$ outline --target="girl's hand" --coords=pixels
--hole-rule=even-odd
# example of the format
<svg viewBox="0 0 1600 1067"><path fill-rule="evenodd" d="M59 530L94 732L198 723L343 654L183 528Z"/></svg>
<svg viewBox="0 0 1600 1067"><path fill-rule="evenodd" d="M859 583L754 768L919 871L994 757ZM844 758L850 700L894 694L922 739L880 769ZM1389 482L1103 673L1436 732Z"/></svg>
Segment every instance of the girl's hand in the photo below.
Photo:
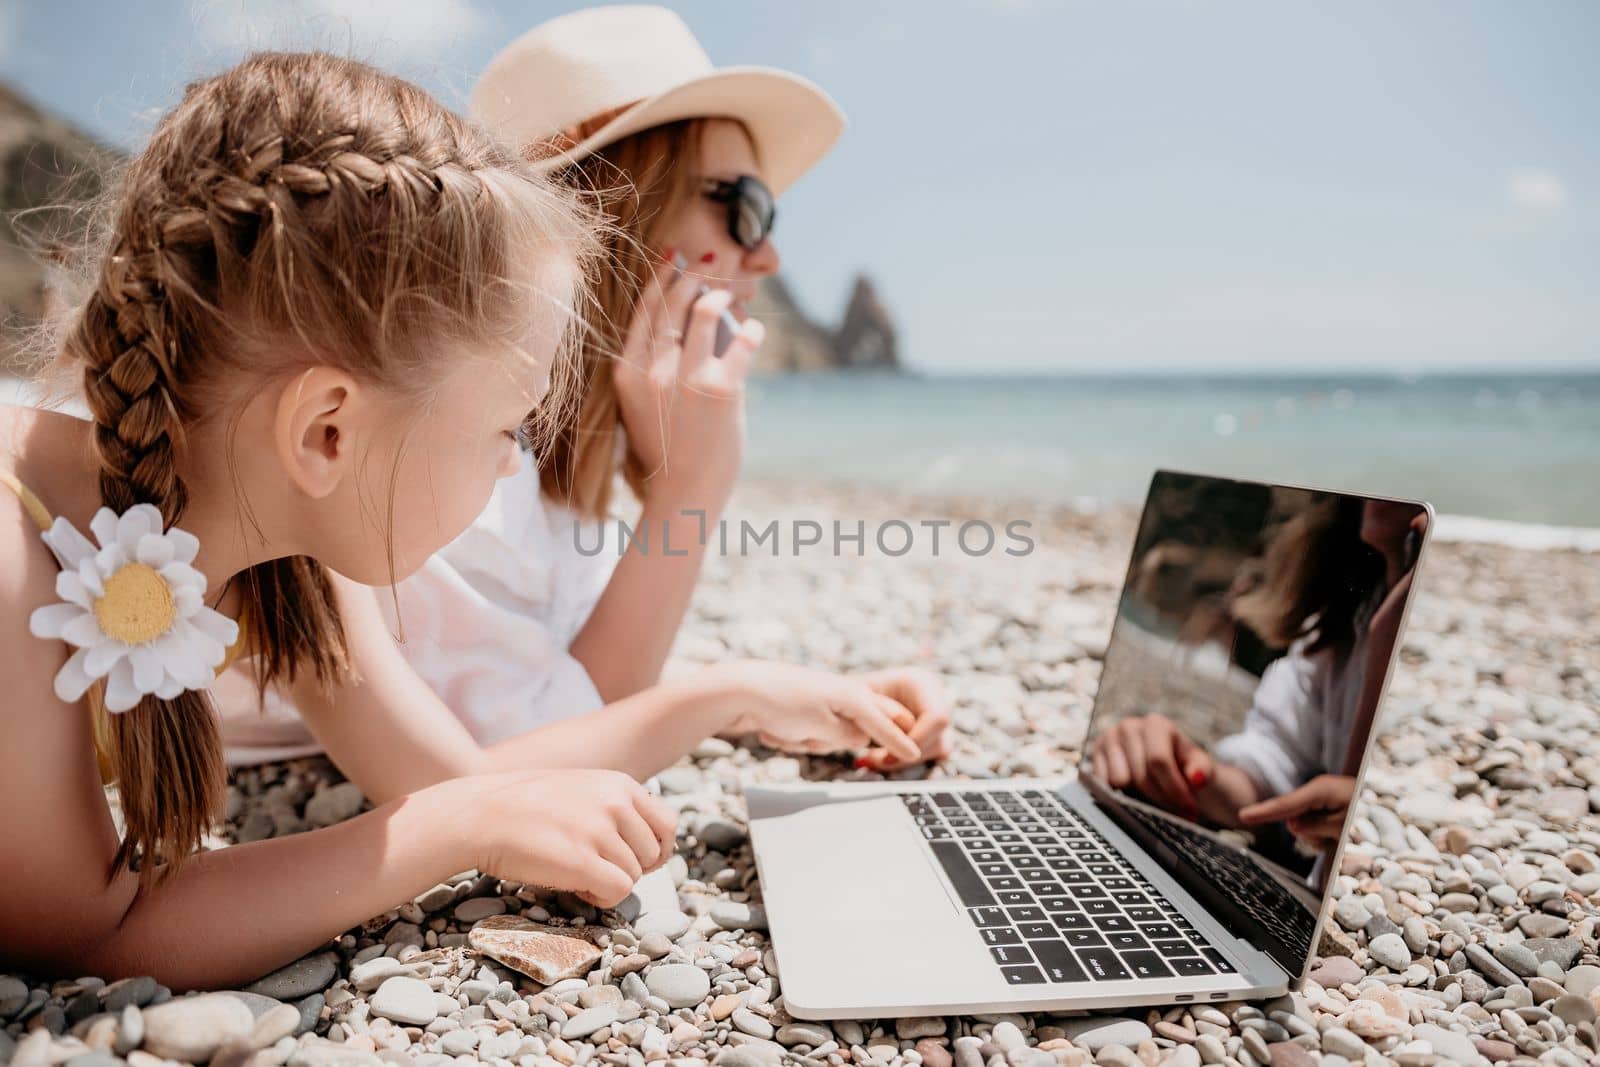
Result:
<svg viewBox="0 0 1600 1067"><path fill-rule="evenodd" d="M642 875L664 864L675 849L676 815L632 777L613 770L521 772L470 777L451 783L468 789L465 812L487 831L478 847L478 870L531 885L573 892L597 907L613 907L625 898Z"/></svg>
<svg viewBox="0 0 1600 1067"><path fill-rule="evenodd" d="M731 727L732 733L756 734L762 743L782 750L815 754L861 750L874 743L906 762L919 760L921 749L910 733L918 720L911 710L864 679L787 665L754 662L718 668L736 673L735 685L752 699L754 709L740 716Z"/></svg>
<svg viewBox="0 0 1600 1067"><path fill-rule="evenodd" d="M1341 836L1349 808L1354 799L1356 778L1345 775L1323 774L1284 794L1239 809L1239 819L1246 827L1284 821L1289 832L1297 838L1318 847L1336 845Z"/></svg>
<svg viewBox="0 0 1600 1067"><path fill-rule="evenodd" d="M726 290L715 290L696 298L701 276L674 268L670 250L647 283L633 315L613 377L631 454L644 471L646 500L665 502L673 506L721 509L741 466L744 437L744 386L752 354L764 339L764 327L755 320L747 320L722 357L713 356L718 317L733 300Z"/></svg>
<svg viewBox="0 0 1600 1067"><path fill-rule="evenodd" d="M953 743L949 704L939 680L927 672L911 668L897 668L864 675L862 680L877 693L892 699L911 712L915 722L908 733L919 748L919 757L914 762L938 761L950 755ZM858 760L858 766L887 771L903 767L907 763L881 747L873 747Z"/></svg>
<svg viewBox="0 0 1600 1067"><path fill-rule="evenodd" d="M1215 775L1215 762L1207 751L1193 742L1165 716L1154 714L1127 718L1102 731L1092 742L1091 753L1093 773L1114 789L1134 788L1151 802L1167 810L1194 819L1198 811L1198 793Z"/></svg>

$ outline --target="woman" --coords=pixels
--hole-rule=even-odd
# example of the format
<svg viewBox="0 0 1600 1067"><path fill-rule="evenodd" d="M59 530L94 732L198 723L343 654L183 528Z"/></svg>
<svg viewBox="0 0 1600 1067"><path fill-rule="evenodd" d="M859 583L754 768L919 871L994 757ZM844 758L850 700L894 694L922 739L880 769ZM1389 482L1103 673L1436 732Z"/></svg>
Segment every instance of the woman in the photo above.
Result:
<svg viewBox="0 0 1600 1067"><path fill-rule="evenodd" d="M1229 613L1279 655L1265 668L1240 731L1220 739L1210 750L1189 737L1167 716L1150 714L1123 719L1099 735L1091 745L1094 774L1115 788L1133 790L1169 811L1222 826L1263 827L1279 823L1312 855L1332 849L1340 838L1409 592L1426 513L1408 504L1373 499L1335 501L1309 507L1288 520L1265 552L1259 585L1233 598Z"/></svg>
<svg viewBox="0 0 1600 1067"><path fill-rule="evenodd" d="M798 76L762 67L715 69L683 21L664 8L628 6L578 11L535 27L492 60L472 95L471 115L597 206L612 223L596 292L598 311L580 342L577 421L497 488L488 507L466 532L396 590L393 619L409 661L482 743L499 741L632 695L659 680L703 562L705 531L714 529L737 476L743 445L745 367L762 329L744 313L760 279L777 271L779 259L771 237L775 199L828 151L843 129L843 117L824 91ZM267 693L261 714L243 679L235 679L226 732L231 763L283 758L317 749L292 711ZM868 686L914 713L911 735L924 759L948 753L949 720L937 682L918 672L898 670L866 676ZM648 530L649 550L619 554L611 542L599 551L618 473L641 504L634 527ZM740 320L747 344L717 358L716 321L726 309ZM767 732L763 741L814 750L815 738ZM904 763L876 748L864 760L883 769Z"/></svg>

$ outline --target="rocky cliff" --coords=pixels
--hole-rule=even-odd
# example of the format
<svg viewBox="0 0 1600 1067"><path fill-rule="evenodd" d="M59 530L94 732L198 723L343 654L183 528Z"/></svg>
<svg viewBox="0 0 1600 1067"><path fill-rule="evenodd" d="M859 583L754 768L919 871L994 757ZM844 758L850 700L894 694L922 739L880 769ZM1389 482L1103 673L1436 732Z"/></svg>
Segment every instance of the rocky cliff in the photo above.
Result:
<svg viewBox="0 0 1600 1067"><path fill-rule="evenodd" d="M836 328L815 322L800 308L780 275L764 281L749 311L768 327L768 336L756 358L753 369L761 373L799 373L845 369L895 369L899 368L895 329L891 318L868 277L858 275L843 317Z"/></svg>
<svg viewBox="0 0 1600 1067"><path fill-rule="evenodd" d="M61 246L78 241L86 215L83 206L100 193L102 178L115 158L73 126L40 110L4 83L0 83L0 371L17 359L18 329L38 320L49 299L44 265Z"/></svg>

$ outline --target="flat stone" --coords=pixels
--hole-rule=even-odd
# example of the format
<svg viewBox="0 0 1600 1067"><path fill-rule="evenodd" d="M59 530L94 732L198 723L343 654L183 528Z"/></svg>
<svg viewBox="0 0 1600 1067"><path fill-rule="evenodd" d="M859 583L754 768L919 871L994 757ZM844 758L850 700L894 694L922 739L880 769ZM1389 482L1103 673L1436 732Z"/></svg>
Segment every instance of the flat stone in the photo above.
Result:
<svg viewBox="0 0 1600 1067"><path fill-rule="evenodd" d="M1096 1051L1107 1045L1122 1045L1131 1048L1153 1037L1150 1027L1142 1021L1114 1016L1089 1016L1083 1018L1063 1020L1061 1027L1074 1044L1091 1051Z"/></svg>
<svg viewBox="0 0 1600 1067"><path fill-rule="evenodd" d="M338 974L340 959L337 953L325 952L298 960L260 979L246 987L244 991L274 998L281 1001L298 1000L327 988Z"/></svg>
<svg viewBox="0 0 1600 1067"><path fill-rule="evenodd" d="M945 1046L934 1040L926 1038L915 1042L915 1051L922 1057L923 1067L953 1067L953 1060L950 1052Z"/></svg>
<svg viewBox="0 0 1600 1067"><path fill-rule="evenodd" d="M642 933L639 940L639 952L653 960L667 955L672 949L672 941L664 933L658 932Z"/></svg>
<svg viewBox="0 0 1600 1067"><path fill-rule="evenodd" d="M815 1048L834 1039L831 1031L823 1023L801 1022L788 1023L776 1031L775 1039L785 1046L806 1045Z"/></svg>
<svg viewBox="0 0 1600 1067"><path fill-rule="evenodd" d="M1394 972L1402 971L1412 963L1412 955L1399 934L1388 933L1376 938L1369 943L1368 950L1373 959Z"/></svg>
<svg viewBox="0 0 1600 1067"><path fill-rule="evenodd" d="M1196 1046L1189 1044L1182 1044L1168 1051L1160 1061L1161 1067L1201 1067L1202 1061L1201 1055Z"/></svg>
<svg viewBox="0 0 1600 1067"><path fill-rule="evenodd" d="M425 1027L438 1018L439 1008L434 991L425 981L407 976L396 976L386 979L368 1001L373 1014L406 1025Z"/></svg>
<svg viewBox="0 0 1600 1067"><path fill-rule="evenodd" d="M701 827L697 835L699 839L707 848L717 852L726 853L743 844L748 838L748 831L739 825L723 820L711 820Z"/></svg>
<svg viewBox="0 0 1600 1067"><path fill-rule="evenodd" d="M1349 1030L1335 1025L1321 1033L1321 1050L1325 1053L1342 1056L1354 1062L1364 1062L1367 1050L1366 1042Z"/></svg>
<svg viewBox="0 0 1600 1067"><path fill-rule="evenodd" d="M557 928L540 925L519 916L491 916L476 924L468 934L468 943L472 948L546 986L565 979L585 976L597 966L603 954L593 942L590 927L571 927Z"/></svg>
<svg viewBox="0 0 1600 1067"><path fill-rule="evenodd" d="M723 1048L714 1061L715 1067L772 1067L771 1063L756 1052L748 1049L737 1047Z"/></svg>
<svg viewBox="0 0 1600 1067"><path fill-rule="evenodd" d="M1567 992L1581 996L1587 996L1600 986L1600 966L1586 964L1570 968L1565 975L1564 986Z"/></svg>
<svg viewBox="0 0 1600 1067"><path fill-rule="evenodd" d="M1525 978L1537 974L1539 961L1533 952L1520 943L1509 943L1494 950L1494 957L1517 976Z"/></svg>
<svg viewBox="0 0 1600 1067"><path fill-rule="evenodd" d="M249 1036L250 1047L256 1049L264 1049L274 1044L279 1040L294 1034L300 1022L300 1012L294 1004L280 1003L277 1007L265 1013L256 1019Z"/></svg>
<svg viewBox="0 0 1600 1067"><path fill-rule="evenodd" d="M1465 1064L1473 1062L1478 1054L1469 1035L1449 1030L1435 1024L1423 1023L1413 1028L1412 1035L1414 1039L1426 1040L1436 1054L1451 1062Z"/></svg>
<svg viewBox="0 0 1600 1067"><path fill-rule="evenodd" d="M90 1051L73 1056L65 1061L67 1067L122 1067L122 1062L114 1056L101 1051Z"/></svg>
<svg viewBox="0 0 1600 1067"><path fill-rule="evenodd" d="M247 1037L254 1025L254 1016L241 1000L223 993L213 993L173 1000L144 1010L145 1037L144 1048L151 1054L162 1058L198 1063L208 1061L220 1045Z"/></svg>
<svg viewBox="0 0 1600 1067"><path fill-rule="evenodd" d="M1542 912L1525 914L1518 920L1518 926L1527 938L1558 938L1566 936L1571 928L1569 921L1561 917Z"/></svg>
<svg viewBox="0 0 1600 1067"><path fill-rule="evenodd" d="M460 1056L469 1055L478 1046L478 1036L472 1029L458 1029L444 1034L439 1043L439 1052L449 1056Z"/></svg>
<svg viewBox="0 0 1600 1067"><path fill-rule="evenodd" d="M390 1067L387 1063L375 1054L359 1048L348 1048L341 1044L321 1041L301 1046L291 1053L285 1067Z"/></svg>
<svg viewBox="0 0 1600 1067"><path fill-rule="evenodd" d="M1520 980L1516 974L1495 958L1489 951L1479 944L1474 943L1466 946L1464 952L1468 963L1486 977L1494 985L1507 986L1519 984Z"/></svg>
<svg viewBox="0 0 1600 1067"><path fill-rule="evenodd" d="M149 976L138 976L111 983L100 991L103 1009L109 1012L119 1012L129 1005L143 1007L151 1002L158 988L158 984L154 978ZM7 1015L3 1004L0 1004L0 1016ZM0 1001L4 1001L4 996L0 994Z"/></svg>
<svg viewBox="0 0 1600 1067"><path fill-rule="evenodd" d="M1317 1057L1298 1044L1287 1041L1270 1043L1267 1047L1269 1067L1316 1067Z"/></svg>
<svg viewBox="0 0 1600 1067"><path fill-rule="evenodd" d="M410 975L413 969L392 957L380 955L356 965L351 969L349 976L350 984L360 992L370 992L376 989L386 980L397 975Z"/></svg>
<svg viewBox="0 0 1600 1067"><path fill-rule="evenodd" d="M493 916L504 915L508 910L505 902L499 898L492 897L474 897L463 900L454 908L453 915L457 922L470 925Z"/></svg>
<svg viewBox="0 0 1600 1067"><path fill-rule="evenodd" d="M747 1008L736 1008L731 1014L730 1019L736 1029L746 1034L763 1039L771 1039L774 1035L774 1030L770 1022Z"/></svg>
<svg viewBox="0 0 1600 1067"><path fill-rule="evenodd" d="M224 991L221 995L232 997L242 1002L250 1010L253 1019L258 1019L268 1012L280 1006L280 1002L273 998L254 993L243 991Z"/></svg>
<svg viewBox="0 0 1600 1067"><path fill-rule="evenodd" d="M1325 988L1332 989L1348 983L1359 983L1365 976L1365 970L1348 957L1334 956L1323 959L1307 976Z"/></svg>
<svg viewBox="0 0 1600 1067"><path fill-rule="evenodd" d="M1563 971L1568 969L1583 949L1579 939L1572 937L1561 938L1531 938L1523 942L1523 947L1532 952L1538 962L1553 962Z"/></svg>
<svg viewBox="0 0 1600 1067"><path fill-rule="evenodd" d="M1551 1009L1553 1014L1572 1026L1593 1021L1596 1017L1596 1007L1588 997L1568 993L1557 998Z"/></svg>
<svg viewBox="0 0 1600 1067"><path fill-rule="evenodd" d="M680 911L653 911L642 914L633 924L633 930L642 939L651 934L659 934L674 942L686 933L692 924L690 917Z"/></svg>
<svg viewBox="0 0 1600 1067"><path fill-rule="evenodd" d="M655 966L645 974L645 984L652 995L659 997L675 1009L693 1007L701 1003L709 993L710 981L708 974L699 967L686 964L666 964Z"/></svg>
<svg viewBox="0 0 1600 1067"><path fill-rule="evenodd" d="M1473 1039L1474 1047L1478 1053L1494 1063L1506 1062L1516 1057L1518 1053L1516 1046L1507 1041L1495 1040L1478 1037Z"/></svg>
<svg viewBox="0 0 1600 1067"><path fill-rule="evenodd" d="M946 1031L946 1023L942 1017L906 1017L895 1020L895 1032L900 1039L915 1041L922 1038L943 1035Z"/></svg>
<svg viewBox="0 0 1600 1067"><path fill-rule="evenodd" d="M1017 1024L1008 1020L1003 1020L995 1024L991 1032L990 1041L995 1045L1007 1052L1023 1049L1027 1047L1027 1039Z"/></svg>
<svg viewBox="0 0 1600 1067"><path fill-rule="evenodd" d="M584 1010L561 1025L561 1037L565 1040L583 1039L618 1020L619 1012L616 1005L602 1004Z"/></svg>
<svg viewBox="0 0 1600 1067"><path fill-rule="evenodd" d="M764 908L758 905L719 899L712 904L709 914L714 922L724 930L766 930L767 924Z"/></svg>
<svg viewBox="0 0 1600 1067"><path fill-rule="evenodd" d="M311 827L326 827L353 817L360 809L365 799L359 787L351 782L344 782L319 790L307 803L305 809L305 820Z"/></svg>
<svg viewBox="0 0 1600 1067"><path fill-rule="evenodd" d="M300 1021L295 1033L296 1037L314 1030L320 1018L321 1013L326 1003L326 997L321 993L315 993L297 1002L296 1007L300 1016Z"/></svg>

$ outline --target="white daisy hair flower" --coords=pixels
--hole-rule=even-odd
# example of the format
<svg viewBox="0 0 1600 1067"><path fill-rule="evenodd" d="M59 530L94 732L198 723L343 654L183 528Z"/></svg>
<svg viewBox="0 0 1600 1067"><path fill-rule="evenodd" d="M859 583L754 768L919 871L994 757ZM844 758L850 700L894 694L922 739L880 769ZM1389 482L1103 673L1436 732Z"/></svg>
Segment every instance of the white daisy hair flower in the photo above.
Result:
<svg viewBox="0 0 1600 1067"><path fill-rule="evenodd" d="M167 700L187 691L208 688L239 634L239 624L204 604L205 578L192 564L200 546L194 536L176 527L163 532L163 516L153 504L138 504L119 515L103 506L90 523L98 548L60 516L41 536L62 564L55 591L62 601L35 609L30 618L30 632L39 637L65 640L77 649L55 677L55 694L66 703L76 703L97 680L106 679L104 706L115 714L133 709L146 694Z"/></svg>

